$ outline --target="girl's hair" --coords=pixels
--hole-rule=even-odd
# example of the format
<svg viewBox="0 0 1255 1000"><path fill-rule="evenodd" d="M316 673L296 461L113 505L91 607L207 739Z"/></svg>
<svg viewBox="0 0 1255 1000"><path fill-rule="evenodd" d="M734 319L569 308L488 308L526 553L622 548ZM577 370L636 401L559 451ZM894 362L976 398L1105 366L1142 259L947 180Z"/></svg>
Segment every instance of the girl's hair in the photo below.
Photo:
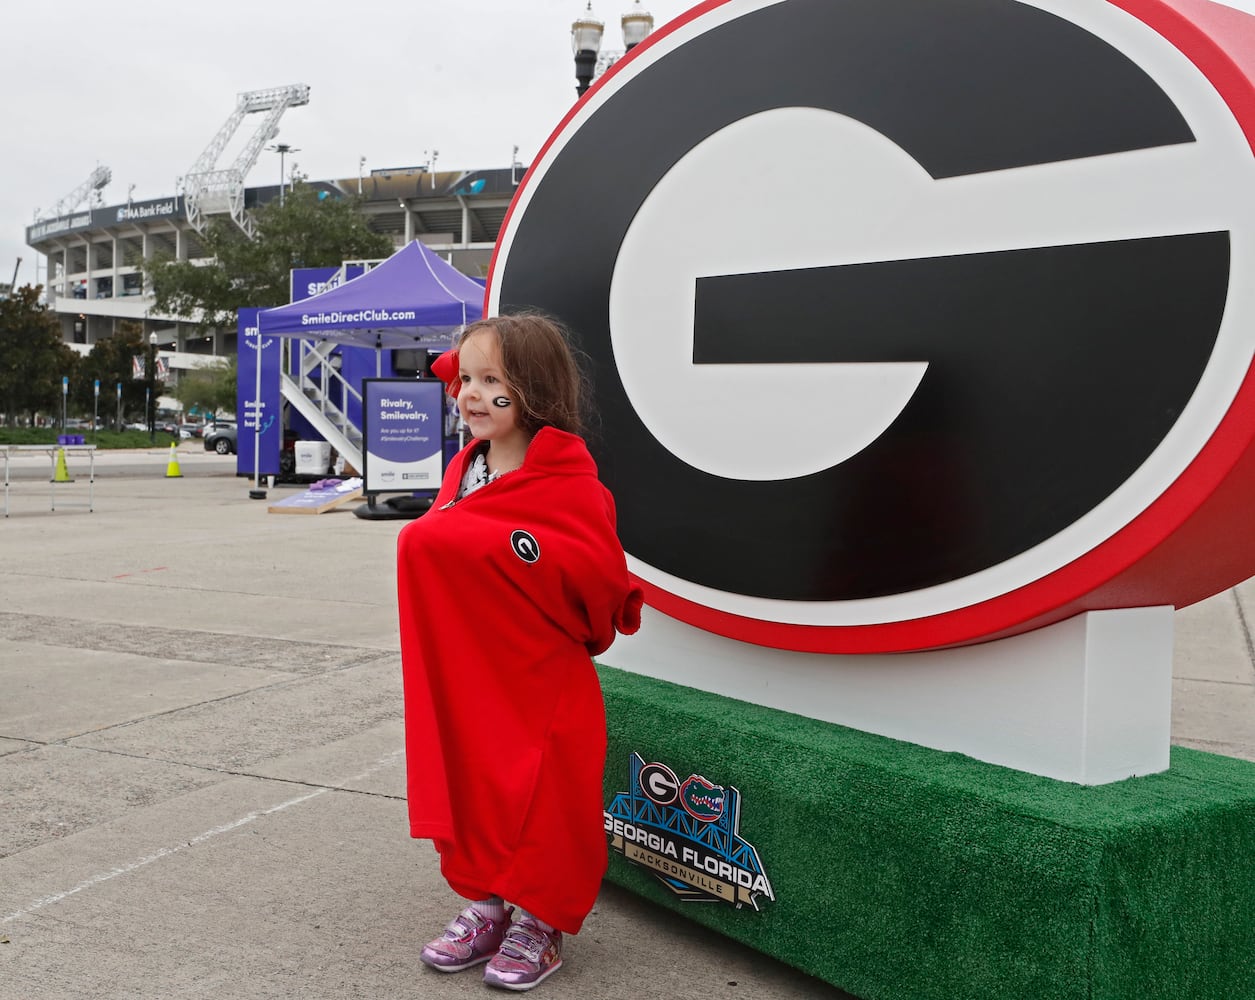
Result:
<svg viewBox="0 0 1255 1000"><path fill-rule="evenodd" d="M557 321L540 313L525 312L488 318L467 325L458 340L459 347L471 336L480 333L495 335L500 345L505 378L511 388L518 411L518 424L531 436L545 425L576 434L585 433L588 390L586 378L578 362L567 331Z"/></svg>

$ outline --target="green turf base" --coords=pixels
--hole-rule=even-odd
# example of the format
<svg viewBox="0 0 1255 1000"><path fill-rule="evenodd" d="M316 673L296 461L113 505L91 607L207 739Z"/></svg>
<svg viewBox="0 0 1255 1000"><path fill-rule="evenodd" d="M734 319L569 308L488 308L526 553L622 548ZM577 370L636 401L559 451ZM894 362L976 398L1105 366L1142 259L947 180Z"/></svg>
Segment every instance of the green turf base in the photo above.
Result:
<svg viewBox="0 0 1255 1000"><path fill-rule="evenodd" d="M866 1000L1120 1000L1255 999L1255 763L1174 747L1169 772L1096 787L1063 783L600 666L610 734L605 801L627 788L630 754L667 764L682 781L691 773L740 791L740 835L755 847L776 894L762 909L682 901L648 871L611 851L610 880Z"/></svg>

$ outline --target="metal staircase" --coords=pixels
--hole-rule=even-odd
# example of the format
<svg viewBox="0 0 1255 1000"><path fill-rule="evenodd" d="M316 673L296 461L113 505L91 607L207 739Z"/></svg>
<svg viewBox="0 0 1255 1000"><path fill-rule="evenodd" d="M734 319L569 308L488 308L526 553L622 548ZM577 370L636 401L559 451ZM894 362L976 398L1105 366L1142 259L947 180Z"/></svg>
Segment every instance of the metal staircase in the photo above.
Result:
<svg viewBox="0 0 1255 1000"><path fill-rule="evenodd" d="M342 377L336 366L337 357L332 354L338 343L322 340L284 339L286 355L281 368L280 385L283 398L344 458L345 462L360 474L363 467L363 438L361 429L352 423L348 416L334 400L355 398L360 406L361 396L357 389Z"/></svg>
<svg viewBox="0 0 1255 1000"><path fill-rule="evenodd" d="M335 398L346 399L351 397L357 400L360 413L361 395L357 388L341 376L337 366L339 357L333 353L339 343L326 340L284 339L284 362L281 367L281 394L339 454L360 474L363 468L363 432L336 403ZM329 288L343 284L356 269L355 278L383 262L386 258L345 261L328 282Z"/></svg>

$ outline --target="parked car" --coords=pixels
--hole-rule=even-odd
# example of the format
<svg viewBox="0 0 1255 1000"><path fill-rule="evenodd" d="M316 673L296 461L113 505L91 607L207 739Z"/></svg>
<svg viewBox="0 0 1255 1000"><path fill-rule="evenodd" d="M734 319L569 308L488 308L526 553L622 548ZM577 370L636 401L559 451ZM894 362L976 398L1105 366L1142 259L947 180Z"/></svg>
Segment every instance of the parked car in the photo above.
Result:
<svg viewBox="0 0 1255 1000"><path fill-rule="evenodd" d="M216 430L234 429L236 426L236 421L229 419L220 419L213 422L206 422L203 426L201 437L207 437Z"/></svg>
<svg viewBox="0 0 1255 1000"><path fill-rule="evenodd" d="M233 424L219 423L205 433L203 440L204 448L220 455L237 454L237 427Z"/></svg>
<svg viewBox="0 0 1255 1000"><path fill-rule="evenodd" d="M154 432L163 433L178 434L178 426L168 421L156 421L153 426ZM130 430L146 432L150 429L148 425L145 421L133 421L125 424L125 429Z"/></svg>

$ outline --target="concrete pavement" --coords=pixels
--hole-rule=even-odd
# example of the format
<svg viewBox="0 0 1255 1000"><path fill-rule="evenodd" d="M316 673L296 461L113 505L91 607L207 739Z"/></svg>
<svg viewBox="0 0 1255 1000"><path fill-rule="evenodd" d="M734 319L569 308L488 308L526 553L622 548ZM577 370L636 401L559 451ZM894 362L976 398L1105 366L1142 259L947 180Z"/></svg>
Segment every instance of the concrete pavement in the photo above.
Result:
<svg viewBox="0 0 1255 1000"><path fill-rule="evenodd" d="M169 448L98 459L93 510L61 505L51 514L38 472L14 483L10 518L0 521L0 1000L83 998L371 998L487 996L476 972L442 976L420 966L417 950L461 905L442 884L432 849L406 836L393 558L400 521L365 521L345 509L320 515L270 515L233 473L235 463L185 442L178 451L185 478L164 478ZM844 998L842 993L608 885L583 932L568 942L567 966L540 989L549 998ZM1247 623L1255 614L1255 590L1249 583L1178 614L1173 741L1255 760L1255 658ZM87 488L78 481L58 487L67 505ZM296 489L277 486L273 500Z"/></svg>

